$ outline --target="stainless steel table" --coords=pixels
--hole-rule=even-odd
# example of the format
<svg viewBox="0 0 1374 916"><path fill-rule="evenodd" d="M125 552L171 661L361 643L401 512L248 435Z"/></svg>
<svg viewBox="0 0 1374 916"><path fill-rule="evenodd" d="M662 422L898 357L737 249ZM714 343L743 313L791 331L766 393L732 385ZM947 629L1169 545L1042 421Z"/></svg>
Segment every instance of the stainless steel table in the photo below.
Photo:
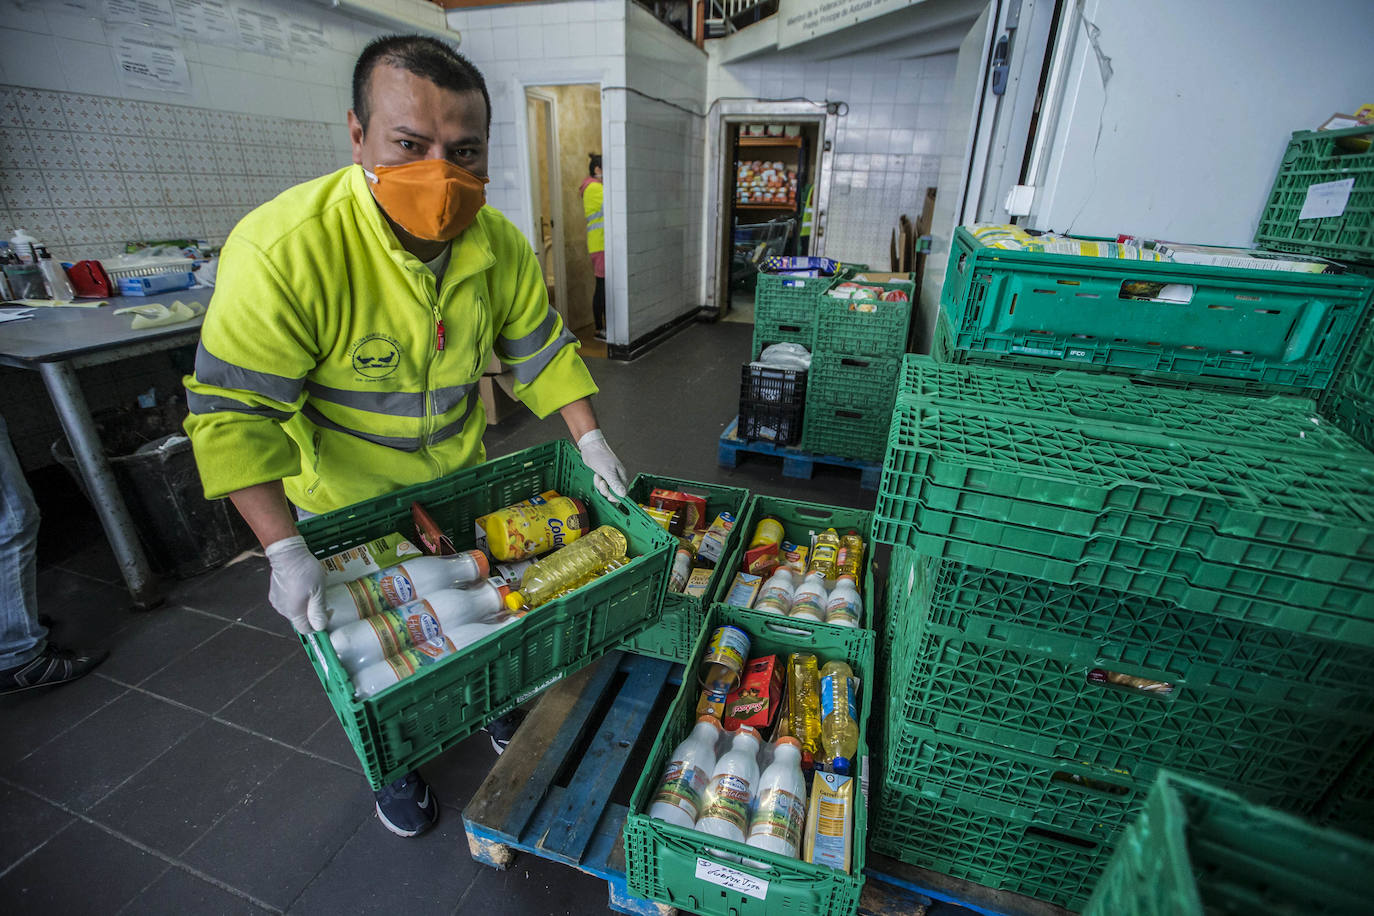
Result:
<svg viewBox="0 0 1374 916"><path fill-rule="evenodd" d="M203 318L139 331L130 330L132 314L114 316L113 311L127 306L160 303L170 306L174 300L208 302L212 289L198 289L145 297L116 297L100 308L34 308L30 319L0 323L0 365L39 371L72 448L73 453L135 604L150 608L163 598L104 453L77 375L78 369L196 343Z"/></svg>

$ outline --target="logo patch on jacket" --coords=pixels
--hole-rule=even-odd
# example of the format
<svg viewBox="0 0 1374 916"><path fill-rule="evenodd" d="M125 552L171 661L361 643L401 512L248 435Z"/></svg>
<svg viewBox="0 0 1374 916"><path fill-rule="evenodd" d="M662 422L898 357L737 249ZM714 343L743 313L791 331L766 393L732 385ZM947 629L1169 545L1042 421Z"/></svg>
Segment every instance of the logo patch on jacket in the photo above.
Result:
<svg viewBox="0 0 1374 916"><path fill-rule="evenodd" d="M374 334L363 338L354 343L351 352L352 365L359 376L369 379L380 379L388 377L397 370L400 359L400 347L394 339L378 334Z"/></svg>

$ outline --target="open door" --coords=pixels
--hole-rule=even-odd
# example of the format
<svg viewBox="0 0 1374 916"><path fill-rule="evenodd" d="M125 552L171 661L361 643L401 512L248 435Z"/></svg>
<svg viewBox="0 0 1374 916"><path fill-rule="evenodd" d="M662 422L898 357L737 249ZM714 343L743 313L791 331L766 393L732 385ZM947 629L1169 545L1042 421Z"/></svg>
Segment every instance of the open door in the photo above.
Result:
<svg viewBox="0 0 1374 916"><path fill-rule="evenodd" d="M534 246L545 280L550 302L568 323L566 286L562 254L562 221L557 202L561 201L556 98L551 94L533 88L526 90L526 107L530 142L531 202L533 221L537 235Z"/></svg>

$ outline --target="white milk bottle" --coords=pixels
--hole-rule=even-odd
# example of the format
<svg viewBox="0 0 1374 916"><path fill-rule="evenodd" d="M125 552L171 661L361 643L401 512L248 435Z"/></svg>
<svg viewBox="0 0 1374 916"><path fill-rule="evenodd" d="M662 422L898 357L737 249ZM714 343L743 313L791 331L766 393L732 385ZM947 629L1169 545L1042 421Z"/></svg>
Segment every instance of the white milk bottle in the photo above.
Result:
<svg viewBox="0 0 1374 916"><path fill-rule="evenodd" d="M796 588L793 571L787 566L778 568L762 587L753 607L757 610L784 615L788 614L791 607L793 594Z"/></svg>
<svg viewBox="0 0 1374 916"><path fill-rule="evenodd" d="M820 622L825 619L828 594L823 573L816 571L808 574L803 582L794 593L789 615L796 618Z"/></svg>
<svg viewBox="0 0 1374 916"><path fill-rule="evenodd" d="M801 768L801 748L797 739L790 737L779 738L774 748L774 760L763 772L759 779L757 799L746 842L751 846L779 853L795 859L799 854L805 823L806 784Z"/></svg>
<svg viewBox="0 0 1374 916"><path fill-rule="evenodd" d="M469 623L499 622L507 616L503 601L508 589L488 582L462 589L441 589L420 600L349 623L328 634L342 667L351 674L441 633L447 633Z"/></svg>
<svg viewBox="0 0 1374 916"><path fill-rule="evenodd" d="M750 726L741 726L733 739L730 750L717 761L703 798L702 812L696 823L696 829L704 833L740 842L744 842L759 774L757 755L760 743L757 731Z"/></svg>
<svg viewBox="0 0 1374 916"><path fill-rule="evenodd" d="M489 576L488 561L482 551L473 550L446 557L418 557L346 583L326 587L325 600L328 617L327 629L332 631L346 624L404 605L438 590L475 583Z"/></svg>
<svg viewBox="0 0 1374 916"><path fill-rule="evenodd" d="M496 622L465 624L448 633L441 633L422 643L417 641L413 646L362 669L353 678L356 696L361 699L369 697L394 684L411 676L457 652L519 618L509 617Z"/></svg>
<svg viewBox="0 0 1374 916"><path fill-rule="evenodd" d="M837 581L835 587L830 593L825 609L825 622L834 625L857 628L860 624L862 602L854 580L843 574Z"/></svg>
<svg viewBox="0 0 1374 916"><path fill-rule="evenodd" d="M721 727L716 717L705 715L699 717L691 733L674 750L666 767L660 786L648 811L649 816L680 826L690 828L695 824L702 806L702 793L717 763L715 745L721 733Z"/></svg>

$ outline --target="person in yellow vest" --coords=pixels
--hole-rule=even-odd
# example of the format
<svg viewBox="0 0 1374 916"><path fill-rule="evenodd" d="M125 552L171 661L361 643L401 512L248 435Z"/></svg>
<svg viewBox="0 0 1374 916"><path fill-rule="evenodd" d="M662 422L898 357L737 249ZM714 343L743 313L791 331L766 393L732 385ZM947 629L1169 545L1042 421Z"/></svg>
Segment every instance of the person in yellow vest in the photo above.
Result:
<svg viewBox="0 0 1374 916"><path fill-rule="evenodd" d="M540 418L559 411L601 491L613 499L626 493L628 475L605 441L589 399L598 390L577 352L578 343L549 304L541 270L530 244L506 217L485 203L491 100L480 72L446 42L412 34L381 38L366 46L355 65L349 126L353 165L289 189L244 217L223 247L214 291L187 389L188 430L206 498L230 497L264 547L271 568L268 601L301 633L325 628L324 571L295 528L297 515L324 513L484 461L485 412L479 404L478 384L491 351L514 371L516 395ZM410 773L376 793L377 813L389 831L416 836L437 821L438 802L417 774Z"/></svg>
<svg viewBox="0 0 1374 916"><path fill-rule="evenodd" d="M580 186L586 223L587 245L595 278L595 287L593 299L593 315L597 340L606 340L605 301L604 205L601 155L589 153L589 175Z"/></svg>

